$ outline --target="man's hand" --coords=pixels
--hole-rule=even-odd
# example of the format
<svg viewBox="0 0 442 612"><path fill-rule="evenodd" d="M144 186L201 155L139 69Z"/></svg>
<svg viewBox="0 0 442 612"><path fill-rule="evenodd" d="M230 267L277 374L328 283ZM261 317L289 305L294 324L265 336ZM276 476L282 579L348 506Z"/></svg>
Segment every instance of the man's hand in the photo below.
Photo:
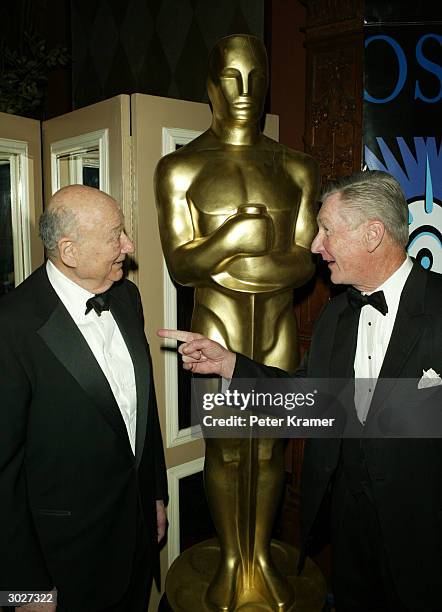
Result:
<svg viewBox="0 0 442 612"><path fill-rule="evenodd" d="M157 525L157 541L160 542L165 535L167 523L167 517L165 508L163 500L156 500Z"/></svg>
<svg viewBox="0 0 442 612"><path fill-rule="evenodd" d="M48 603L30 603L23 606L17 607L15 609L16 612L56 612L57 607L56 603ZM54 588L52 593L56 594L56 588Z"/></svg>
<svg viewBox="0 0 442 612"><path fill-rule="evenodd" d="M16 608L15 607L16 612L23 612L21 611L30 612L56 612L56 603L32 603Z"/></svg>
<svg viewBox="0 0 442 612"><path fill-rule="evenodd" d="M236 354L228 350L218 343L205 337L200 334L178 330L161 329L156 333L161 337L168 338L177 340L183 343L179 346L178 351L182 356L183 368L194 373L203 374L216 374L227 379L232 379L236 361Z"/></svg>

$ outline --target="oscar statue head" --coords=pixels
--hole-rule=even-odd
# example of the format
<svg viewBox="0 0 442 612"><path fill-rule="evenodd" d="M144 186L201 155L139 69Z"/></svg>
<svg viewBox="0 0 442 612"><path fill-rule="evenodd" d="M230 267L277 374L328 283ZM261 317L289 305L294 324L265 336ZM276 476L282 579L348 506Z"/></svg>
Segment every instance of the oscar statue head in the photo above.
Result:
<svg viewBox="0 0 442 612"><path fill-rule="evenodd" d="M262 115L265 97L268 85L268 62L265 47L261 40L251 35L237 34L220 39L213 48L209 56L208 87L208 94L212 105L213 115L220 121L238 125L243 124L257 123Z"/></svg>

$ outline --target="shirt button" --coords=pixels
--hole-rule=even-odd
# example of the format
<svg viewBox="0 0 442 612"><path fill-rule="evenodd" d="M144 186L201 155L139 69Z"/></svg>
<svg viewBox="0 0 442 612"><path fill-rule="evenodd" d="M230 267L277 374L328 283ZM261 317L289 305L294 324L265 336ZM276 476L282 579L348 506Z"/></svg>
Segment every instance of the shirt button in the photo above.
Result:
<svg viewBox="0 0 442 612"><path fill-rule="evenodd" d="M371 360L371 356L367 356L369 357L367 358Z"/></svg>
<svg viewBox="0 0 442 612"><path fill-rule="evenodd" d="M370 322L368 322L368 325L370 326L373 324Z"/></svg>

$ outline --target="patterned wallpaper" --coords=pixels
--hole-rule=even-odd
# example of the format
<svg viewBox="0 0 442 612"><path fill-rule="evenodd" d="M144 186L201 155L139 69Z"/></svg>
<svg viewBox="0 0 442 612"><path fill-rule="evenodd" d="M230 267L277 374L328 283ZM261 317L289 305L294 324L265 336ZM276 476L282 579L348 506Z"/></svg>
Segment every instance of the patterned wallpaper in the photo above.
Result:
<svg viewBox="0 0 442 612"><path fill-rule="evenodd" d="M136 92L197 101L207 101L206 88L207 58L209 50L219 38L235 33L250 33L262 38L264 33L264 0L71 0L72 53L73 57L72 76L73 108L78 108L118 94Z"/></svg>

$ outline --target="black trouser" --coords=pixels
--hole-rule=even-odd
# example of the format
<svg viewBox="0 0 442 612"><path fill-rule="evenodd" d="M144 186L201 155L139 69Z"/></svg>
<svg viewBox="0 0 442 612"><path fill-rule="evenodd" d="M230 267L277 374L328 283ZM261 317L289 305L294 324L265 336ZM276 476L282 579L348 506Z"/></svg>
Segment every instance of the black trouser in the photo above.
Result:
<svg viewBox="0 0 442 612"><path fill-rule="evenodd" d="M150 560L150 556L145 549L144 555L140 555L137 562L134 566L129 586L123 598L116 605L99 612L147 612L152 580L152 573Z"/></svg>
<svg viewBox="0 0 442 612"><path fill-rule="evenodd" d="M138 513L137 520L137 532L136 545L132 572L129 584L124 595L121 600L114 605L98 612L147 612L148 605L152 582L152 553L146 545L146 536L140 513ZM117 555L119 551L115 551Z"/></svg>
<svg viewBox="0 0 442 612"><path fill-rule="evenodd" d="M355 495L348 489L345 474L341 471L337 478L333 488L331 535L332 541L332 579L337 612L403 612L410 611L400 599L396 591L385 550L376 509L366 493Z"/></svg>
<svg viewBox="0 0 442 612"><path fill-rule="evenodd" d="M132 571L128 587L120 600L110 607L97 610L96 612L147 612L152 582L152 552L146 544L145 530L139 513L137 519L137 529L136 544ZM66 608L57 606L57 612L80 612L80 610L74 610L70 607ZM118 550L115 550L115 555L118 555Z"/></svg>

